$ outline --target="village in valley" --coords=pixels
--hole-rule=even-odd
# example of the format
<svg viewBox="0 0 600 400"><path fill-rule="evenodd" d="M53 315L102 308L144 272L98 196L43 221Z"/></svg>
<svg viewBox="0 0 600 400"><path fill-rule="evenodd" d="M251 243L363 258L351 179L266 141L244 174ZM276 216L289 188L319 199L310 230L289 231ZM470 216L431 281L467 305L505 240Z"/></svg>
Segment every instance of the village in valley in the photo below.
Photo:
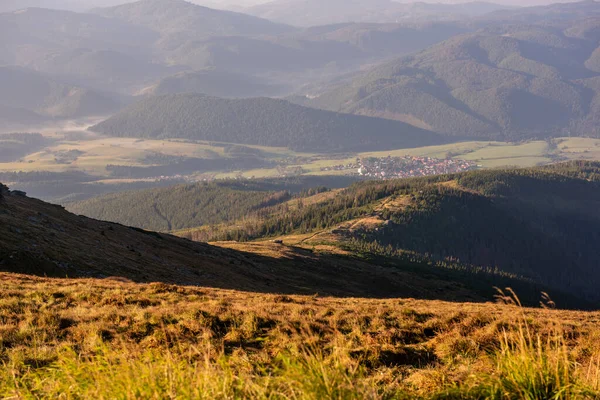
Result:
<svg viewBox="0 0 600 400"><path fill-rule="evenodd" d="M381 158L373 157L357 158L355 163L342 164L329 167L320 168L323 171L348 171L349 174L354 174L365 177L383 179L402 178L446 174L461 172L471 170L477 168L477 164L472 161L452 159L451 158L443 159L419 156L415 156L393 157L390 156Z"/></svg>

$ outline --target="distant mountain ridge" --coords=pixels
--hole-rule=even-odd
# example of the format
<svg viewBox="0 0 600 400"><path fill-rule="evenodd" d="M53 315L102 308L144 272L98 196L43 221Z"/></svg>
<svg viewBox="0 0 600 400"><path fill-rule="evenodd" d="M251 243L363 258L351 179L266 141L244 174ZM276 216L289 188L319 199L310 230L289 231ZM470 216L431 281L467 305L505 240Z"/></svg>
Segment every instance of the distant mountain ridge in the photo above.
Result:
<svg viewBox="0 0 600 400"><path fill-rule="evenodd" d="M489 22L514 24L523 23L554 23L558 21L564 22L591 17L598 16L600 13L598 1L593 0L580 0L582 1L562 2L553 3L546 5L541 5L525 7L516 7L512 9L502 10L496 10L475 19L482 22L491 23Z"/></svg>
<svg viewBox="0 0 600 400"><path fill-rule="evenodd" d="M67 85L63 84L43 75L27 69L15 67L0 67L0 105L12 108L20 108L44 117L59 118L70 118L90 116L105 116L117 110L120 105L117 100L101 93L85 88Z"/></svg>
<svg viewBox="0 0 600 400"><path fill-rule="evenodd" d="M485 2L470 2L451 4L417 2L411 3L406 3L390 0L330 0L325 2L317 0L277 0L243 9L250 14L276 21L299 26L312 26L351 22L392 23L404 21L435 20L450 20L481 15L497 10L509 9L513 7Z"/></svg>
<svg viewBox="0 0 600 400"><path fill-rule="evenodd" d="M326 89L317 95L299 102L305 105L336 111L383 117L402 121L446 135L511 140L568 135L598 136L600 85L597 32L600 28L600 18L588 18L585 23L569 23L566 27L529 25L492 28L475 33L459 35L414 55L401 58L355 76L343 83Z"/></svg>
<svg viewBox="0 0 600 400"><path fill-rule="evenodd" d="M199 71L212 70L222 74L230 73L255 76L278 88L275 94L289 95L303 85L330 78L391 56L419 50L468 29L457 24L394 24L386 25L352 24L342 27L333 26L314 29L302 29L243 14L207 8L180 0L144 0L113 7L95 9L90 13L38 8L28 8L0 15L0 64L19 66L47 74L68 84L128 95L133 95L169 77L172 84L185 73L191 75ZM216 80L210 94L239 97L228 88L227 82ZM262 86L247 85L244 91L253 90L251 96L274 95Z"/></svg>
<svg viewBox="0 0 600 400"><path fill-rule="evenodd" d="M183 33L194 37L212 35L272 35L291 31L295 28L281 24L274 23L265 19L234 12L214 9L193 4L184 0L142 0L135 2L108 8L102 8L93 10L97 14L118 19L154 30L166 35L170 34Z"/></svg>

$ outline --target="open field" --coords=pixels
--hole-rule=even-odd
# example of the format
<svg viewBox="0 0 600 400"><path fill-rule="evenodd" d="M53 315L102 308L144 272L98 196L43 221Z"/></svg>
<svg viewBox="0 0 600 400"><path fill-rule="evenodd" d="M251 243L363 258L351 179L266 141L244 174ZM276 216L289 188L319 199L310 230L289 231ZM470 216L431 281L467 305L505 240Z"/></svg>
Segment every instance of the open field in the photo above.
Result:
<svg viewBox="0 0 600 400"><path fill-rule="evenodd" d="M455 143L446 145L375 152L367 152L335 157L310 154L292 153L283 149L274 152L268 148L261 148L274 155L291 157L312 158L313 160L307 163L291 164L302 168L304 174L315 175L343 175L353 171L322 171L323 168L355 162L357 157L381 157L423 156L443 159L448 157L476 162L481 168L516 167L530 167L548 164L558 160L600 160L600 139L586 138L558 138L556 142L556 148L552 148L547 141L533 141L522 143L492 142L476 141ZM274 177L280 175L276 168L256 169L241 172L245 178L255 177ZM215 178L231 178L239 176L239 172L222 172L216 174Z"/></svg>
<svg viewBox="0 0 600 400"><path fill-rule="evenodd" d="M596 160L600 159L600 139L582 138L562 138L556 140L557 145L555 149L550 149L546 141L535 141L517 144L498 142L464 142L438 146L332 156L303 153L295 153L286 149L255 146L244 146L250 148L260 150L262 157L278 161L289 166L300 166L309 174L319 174L321 168L344 164L355 161L357 157L396 157L409 155L442 158L448 157L476 161L483 167L512 166L533 166L551 162L554 158ZM58 139L43 150L32 153L14 162L0 164L0 171L64 171L81 170L93 175L104 176L108 173L105 168L107 164L120 164L134 166L157 165L143 160L146 156L158 154L176 157L212 158L225 156L222 146L200 142L188 142L181 140L145 140L125 138L105 138L92 134L85 134L78 140ZM277 175L277 169L256 169L243 171L245 176L270 176ZM73 161L68 163L57 162L57 154L75 150L82 153ZM225 172L215 171L218 177L230 176Z"/></svg>
<svg viewBox="0 0 600 400"><path fill-rule="evenodd" d="M500 142L464 142L445 145L416 148L342 155L321 155L305 153L296 153L284 148L244 146L261 152L259 156L289 167L302 167L304 174L345 173L349 171L321 171L322 168L353 162L359 157L397 157L410 155L443 158L449 157L474 161L484 168L491 168L503 166L516 166L525 167L545 164L557 159L575 159L600 160L600 139L582 138L561 138L556 140L552 149L547 141L534 141L516 144ZM52 135L53 142L41 151L36 151L12 162L0 163L0 171L45 171L60 172L78 170L100 177L107 177L106 165L147 166L161 164L157 161L148 160L150 156L157 155L175 157L204 158L214 158L227 157L221 144L203 142L192 142L181 140L146 140L126 138L109 138L89 133L81 133L61 138ZM234 177L241 171L244 177L271 177L279 174L276 168L235 171L214 171L216 178ZM61 160L60 154L77 151L77 155L67 162Z"/></svg>
<svg viewBox="0 0 600 400"><path fill-rule="evenodd" d="M0 398L94 398L98 399L177 398L222 399L246 398L269 399L553 399L599 398L600 383L599 312L560 311L548 309L524 309L515 305L455 303L406 299L368 300L261 294L160 284L141 285L114 280L55 280L0 273Z"/></svg>
<svg viewBox="0 0 600 400"><path fill-rule="evenodd" d="M144 156L158 153L178 157L194 157L209 158L213 156L224 156L221 148L200 144L192 144L181 141L159 140L143 140L124 138L99 138L95 135L89 135L87 139L73 141L69 140L59 140L41 151L30 154L16 162L0 164L0 169L6 171L47 171L60 172L74 170L83 171L93 175L102 176L107 176L106 165L113 164L124 164L132 166L139 166L148 165L143 162ZM73 161L69 163L61 163L56 160L58 154L69 151L77 151L82 153Z"/></svg>
<svg viewBox="0 0 600 400"><path fill-rule="evenodd" d="M63 182L48 189L45 176L21 178L4 177L3 181L14 187L23 189L50 201L61 202L85 198L98 194L119 191L129 188L138 188L177 183L237 178L269 178L302 175L356 175L356 169L347 166L356 164L357 158L376 157L421 156L444 159L449 158L472 161L482 168L493 168L509 166L528 167L566 160L600 160L600 139L582 138L562 138L549 141L535 141L515 143L475 141L436 146L375 152L336 154L297 153L284 148L252 146L240 146L224 143L177 140L153 140L105 137L87 132L70 131L45 135L42 143L20 144L14 139L6 139L4 145L0 134L0 146L6 146L4 152L0 154L0 173L12 172L39 173L82 173L86 174L76 188Z"/></svg>

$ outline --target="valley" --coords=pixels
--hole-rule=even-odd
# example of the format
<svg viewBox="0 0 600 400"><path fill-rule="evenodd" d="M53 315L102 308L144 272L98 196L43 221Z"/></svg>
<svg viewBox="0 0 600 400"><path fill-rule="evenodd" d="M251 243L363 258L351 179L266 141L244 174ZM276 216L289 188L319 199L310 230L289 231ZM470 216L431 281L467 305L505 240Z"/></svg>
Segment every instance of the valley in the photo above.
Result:
<svg viewBox="0 0 600 400"><path fill-rule="evenodd" d="M538 1L413 3L387 0L11 0L0 3L0 399L409 400L600 400L600 92L600 1L583 1L527 6Z"/></svg>
<svg viewBox="0 0 600 400"><path fill-rule="evenodd" d="M0 151L0 175L5 183L44 199L60 202L89 197L82 194L88 187L91 195L135 188L159 186L188 182L207 182L226 179L253 179L313 176L330 177L329 181L335 181L337 176L360 178L357 168L346 167L357 164L357 159L415 156L444 160L448 158L473 163L477 168L528 167L570 160L600 160L600 140L592 138L557 138L550 141L533 140L517 143L482 141L470 141L394 150L354 152L328 154L293 151L287 148L180 139L144 139L108 137L87 131L78 130L76 124L69 132L56 129L43 130L42 138L0 134L0 140L6 155ZM73 188L73 180L63 187L54 185L49 192L43 185L44 173L54 174L58 182L61 174L79 174L81 187Z"/></svg>

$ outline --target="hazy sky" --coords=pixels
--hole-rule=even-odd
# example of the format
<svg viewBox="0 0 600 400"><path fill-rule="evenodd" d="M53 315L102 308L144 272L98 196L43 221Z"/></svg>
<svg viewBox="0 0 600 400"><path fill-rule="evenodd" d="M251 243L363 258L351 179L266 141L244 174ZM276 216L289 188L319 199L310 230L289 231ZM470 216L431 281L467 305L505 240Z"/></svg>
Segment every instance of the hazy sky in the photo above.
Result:
<svg viewBox="0 0 600 400"><path fill-rule="evenodd" d="M109 6L133 2L136 0L0 0L0 12L20 9L30 7L54 8L75 10L80 11L96 7ZM242 8L245 6L267 2L267 0L192 0L192 2L203 5L210 6L227 8L236 7Z"/></svg>
<svg viewBox="0 0 600 400"><path fill-rule="evenodd" d="M117 5L136 1L134 0L0 0L0 12L29 7L39 7L68 9L80 11L96 7ZM257 4L268 2L272 0L187 0L192 2L210 7L239 10L245 7ZM548 4L556 2L561 2L578 1L576 0L487 0L489 1L501 4L520 5L537 5ZM476 0L418 0L433 3L462 3ZM405 3L411 2L414 0L396 0ZM328 0L321 0L325 2Z"/></svg>

